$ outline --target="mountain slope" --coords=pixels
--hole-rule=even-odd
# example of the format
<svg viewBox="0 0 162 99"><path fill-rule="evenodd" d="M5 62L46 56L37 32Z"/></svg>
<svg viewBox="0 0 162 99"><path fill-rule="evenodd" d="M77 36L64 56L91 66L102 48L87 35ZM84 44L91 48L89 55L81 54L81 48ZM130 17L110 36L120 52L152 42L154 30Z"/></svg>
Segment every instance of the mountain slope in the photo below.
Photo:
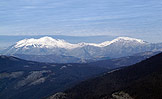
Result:
<svg viewBox="0 0 162 99"><path fill-rule="evenodd" d="M0 56L0 98L3 99L39 99L47 96L51 94L51 93L55 93L59 91L62 91L76 84L81 81L97 75L108 70L104 68L95 67L79 64L58 64L42 63L30 61L23 60L15 57L9 56Z"/></svg>
<svg viewBox="0 0 162 99"><path fill-rule="evenodd" d="M98 61L87 63L93 66L98 66L110 69L120 68L121 67L132 65L142 61L146 59L151 57L152 56L153 56L161 52L159 51L154 52L148 51L150 52L144 52L135 54L131 56L121 57L122 58L107 59L103 59Z"/></svg>
<svg viewBox="0 0 162 99"><path fill-rule="evenodd" d="M72 56L56 55L33 55L21 54L17 54L13 55L15 56L22 59L35 61L40 62L57 63L87 63L93 65L99 64L97 65L103 67L107 68L111 68L110 69L119 67L131 65L135 63L139 62L156 54L160 52L157 51L153 52L149 51L150 52L144 52L135 54L130 56L118 58L112 59L108 58L110 57L106 57L91 59L87 60L78 58ZM102 66L101 64L102 62Z"/></svg>
<svg viewBox="0 0 162 99"><path fill-rule="evenodd" d="M73 57L75 56L71 56L57 55L53 54L49 55L34 55L20 54L15 54L14 56L22 59L35 61L40 62L56 63L75 63L73 62L78 63L82 63L82 60L79 58Z"/></svg>
<svg viewBox="0 0 162 99"><path fill-rule="evenodd" d="M43 37L39 39L25 39L18 42L4 51L3 50L3 54L12 55L18 54L33 55L46 55L65 56L70 56L85 60L100 58L105 57L116 58L133 55L133 54L148 51L157 51L162 50L162 43L156 44L151 44L146 42L139 39L132 38L126 37L119 37L111 41L106 41L102 43L97 44L93 43L82 43L72 44L65 41L64 40L54 39L50 37Z"/></svg>
<svg viewBox="0 0 162 99"><path fill-rule="evenodd" d="M119 99L122 97L122 95L129 96L129 99L133 98L138 99L161 99L162 97L161 93L162 91L162 79L161 81L162 73L162 53L159 54L154 56L141 62L131 66L125 68L110 72L102 76L89 80L83 82L70 89L65 91L64 95L66 98L64 99L111 99L109 98L118 99L115 97L119 97ZM55 99L57 97L50 97L51 99Z"/></svg>

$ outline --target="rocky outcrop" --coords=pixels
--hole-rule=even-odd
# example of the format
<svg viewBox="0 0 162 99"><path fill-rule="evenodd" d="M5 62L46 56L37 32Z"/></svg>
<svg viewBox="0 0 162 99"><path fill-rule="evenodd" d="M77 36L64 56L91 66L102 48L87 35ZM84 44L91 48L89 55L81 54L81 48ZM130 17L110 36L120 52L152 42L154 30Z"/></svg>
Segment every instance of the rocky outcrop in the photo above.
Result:
<svg viewBox="0 0 162 99"><path fill-rule="evenodd" d="M118 92L116 92L112 94L113 99L133 99L129 94L122 91Z"/></svg>
<svg viewBox="0 0 162 99"><path fill-rule="evenodd" d="M48 99L67 99L66 94L61 92L60 92L58 93L57 93L47 98Z"/></svg>

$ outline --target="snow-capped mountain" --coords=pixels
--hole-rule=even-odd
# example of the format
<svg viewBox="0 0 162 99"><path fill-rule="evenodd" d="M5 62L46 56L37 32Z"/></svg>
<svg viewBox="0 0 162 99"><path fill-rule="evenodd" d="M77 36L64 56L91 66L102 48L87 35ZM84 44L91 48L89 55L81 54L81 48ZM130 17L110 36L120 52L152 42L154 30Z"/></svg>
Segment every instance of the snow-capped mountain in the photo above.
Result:
<svg viewBox="0 0 162 99"><path fill-rule="evenodd" d="M151 44L142 40L133 38L125 37L119 37L111 41L106 41L98 44L94 43L87 43L81 42L83 43L74 44L67 42L63 40L58 39L54 39L48 36L37 39L32 38L30 39L26 39L19 41L15 44L10 47L4 51L5 54L9 54L12 55L17 54L36 55L55 55L72 56L78 58L85 59L89 59L107 57L114 58L126 56L141 52L150 51L162 50L162 43L156 44Z"/></svg>
<svg viewBox="0 0 162 99"><path fill-rule="evenodd" d="M38 48L55 48L53 47L61 48L70 49L78 47L74 44L71 44L63 40L58 40L60 39L57 40L50 37L43 37L39 39L30 38L32 39L25 39L17 42L15 46L13 47L18 48L22 48L22 47L27 49L31 47Z"/></svg>

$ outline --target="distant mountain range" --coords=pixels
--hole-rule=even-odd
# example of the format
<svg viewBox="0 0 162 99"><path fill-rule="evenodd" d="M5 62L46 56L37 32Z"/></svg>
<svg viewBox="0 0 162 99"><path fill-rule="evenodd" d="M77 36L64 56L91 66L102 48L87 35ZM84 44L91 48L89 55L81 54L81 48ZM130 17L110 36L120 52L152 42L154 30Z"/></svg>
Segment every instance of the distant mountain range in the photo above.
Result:
<svg viewBox="0 0 162 99"><path fill-rule="evenodd" d="M100 76L83 82L79 84L74 87L63 92L52 95L47 99L161 99L162 97L162 71L162 53L159 54L154 56L141 62L131 66L119 69L114 70L106 73L106 74Z"/></svg>
<svg viewBox="0 0 162 99"><path fill-rule="evenodd" d="M49 61L42 61L45 62L54 62L58 63L65 62L63 63L72 62L85 62L88 60L101 59L105 57L110 58L116 58L133 55L133 54L142 52L151 51L161 51L162 49L162 43L158 43L154 44L143 41L139 39L132 38L126 37L119 37L111 41L106 41L102 43L97 44L95 43L80 43L74 44L67 42L63 40L58 39L54 39L50 37L43 37L39 39L26 39L19 41L15 44L3 51L3 54L8 55L14 55L20 58L25 58L23 59L31 60L38 59L38 61L43 60L40 58L44 57L48 57L46 55L54 57L48 60L51 60ZM28 56L34 56L33 58Z"/></svg>

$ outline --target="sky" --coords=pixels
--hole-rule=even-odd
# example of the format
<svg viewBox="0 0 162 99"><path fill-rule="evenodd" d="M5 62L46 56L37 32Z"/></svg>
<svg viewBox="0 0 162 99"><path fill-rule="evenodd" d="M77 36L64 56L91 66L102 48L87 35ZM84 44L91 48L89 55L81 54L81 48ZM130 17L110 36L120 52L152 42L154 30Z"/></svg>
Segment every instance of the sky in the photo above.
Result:
<svg viewBox="0 0 162 99"><path fill-rule="evenodd" d="M162 0L0 0L0 35L60 35L83 36L107 35L114 36L126 36L138 38L145 39L156 42L162 41Z"/></svg>

